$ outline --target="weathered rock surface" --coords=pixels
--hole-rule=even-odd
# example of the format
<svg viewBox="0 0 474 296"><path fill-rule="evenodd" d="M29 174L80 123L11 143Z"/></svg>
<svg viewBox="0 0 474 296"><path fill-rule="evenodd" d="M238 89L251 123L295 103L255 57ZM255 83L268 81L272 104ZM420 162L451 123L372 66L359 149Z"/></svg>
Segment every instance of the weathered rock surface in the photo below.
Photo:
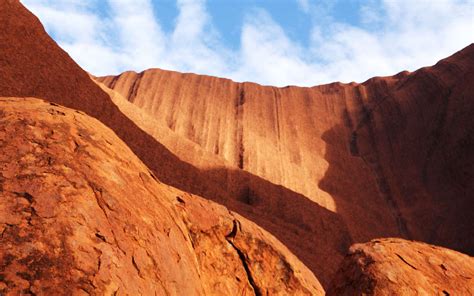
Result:
<svg viewBox="0 0 474 296"><path fill-rule="evenodd" d="M474 254L473 179L474 124L472 99L474 92L474 45L470 46L432 67L391 77L375 78L361 84L332 84L309 88L288 87L282 88L265 87L251 83L237 84L225 79L155 70L99 79L117 92L103 90L92 81L46 33L37 19L16 0L0 0L0 96L37 97L85 112L111 128L154 173L160 181L186 191L217 201L254 222L278 238L327 286L351 244L385 236L400 236L450 247L470 254Z"/></svg>
<svg viewBox="0 0 474 296"><path fill-rule="evenodd" d="M242 170L229 166L226 161L205 156L211 154L194 143L172 133L159 138L155 135L165 135L169 127L153 129L155 118L148 120L134 110L127 111L91 80L88 74L83 71L46 33L38 20L17 1L0 1L0 92L0 96L23 97L37 97L84 112L96 118L113 130L154 173L160 181L188 192L197 194L219 202L256 223L277 237L315 273L320 281L327 282L330 274L336 270L339 262L350 245L351 239L344 224L338 215L312 202L302 195ZM170 147L165 147L161 142L165 142ZM207 159L204 165L201 159ZM188 157L181 157L188 152ZM134 122L128 116L139 122ZM117 106L122 107L123 113Z"/></svg>
<svg viewBox="0 0 474 296"><path fill-rule="evenodd" d="M391 77L377 77L360 84L355 83L347 84L336 83L309 88L293 87L278 88L250 83L236 83L226 79L154 69L139 73L131 72L97 79L152 116L159 123L231 164L227 171L235 172L232 180L209 174L221 186L235 198L251 205L254 212L260 213L256 221L274 233L316 272L318 261L329 274L334 270L343 251L352 242L364 242L376 237L395 236L420 240L474 254L474 222L472 197L474 193L474 120L470 114L474 114L474 44L431 67L424 68L412 73L403 72ZM259 190L260 185L245 181L246 172L290 190L293 196L300 196L313 205L312 211L330 216L334 213L334 219L326 218L330 227L323 231L317 220L304 218L298 223L287 216L272 199L275 194ZM266 226L265 212L267 208L274 209L274 219L298 229L302 243L293 243L281 226ZM320 261L308 254L309 244L315 244L314 250L321 255L327 249L340 249L339 254L331 253L332 262ZM211 198L217 194L184 185L189 190ZM238 204L233 209L250 217L244 206ZM327 241L317 243L311 238L322 234ZM299 199L288 196L283 200L292 206L293 201ZM182 153L170 146L166 146L180 157ZM328 282L325 274L318 274L323 283ZM335 229L344 235L334 237ZM305 217L305 210L298 207L298 211ZM206 170L215 173L223 170ZM198 165L197 160L190 163Z"/></svg>
<svg viewBox="0 0 474 296"><path fill-rule="evenodd" d="M33 293L37 295L231 295L323 295L323 290L314 275L276 239L253 223L219 205L177 190L158 181L150 171L114 133L99 122L79 112L31 98L0 98L0 295L13 295Z"/></svg>
<svg viewBox="0 0 474 296"><path fill-rule="evenodd" d="M374 240L364 244L357 244L351 247L350 252L343 262L341 267L327 292L327 296L336 295L440 295L444 296L451 295L474 295L474 258L442 247L437 247L423 243L392 238Z"/></svg>

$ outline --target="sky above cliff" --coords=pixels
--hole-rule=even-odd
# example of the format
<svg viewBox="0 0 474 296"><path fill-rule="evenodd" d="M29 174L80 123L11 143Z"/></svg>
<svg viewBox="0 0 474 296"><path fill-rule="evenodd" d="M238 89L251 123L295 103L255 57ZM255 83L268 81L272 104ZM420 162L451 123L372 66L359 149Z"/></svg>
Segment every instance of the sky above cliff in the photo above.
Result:
<svg viewBox="0 0 474 296"><path fill-rule="evenodd" d="M412 71L424 66L429 66L474 42L474 0L268 0L41 0L22 0L23 4L39 17L49 34L86 70L95 75L117 74L127 70L139 71L156 67L166 69L225 77L238 81L250 81L281 86L290 85L310 86L334 81L351 82L362 82L370 77L392 75L404 70Z"/></svg>

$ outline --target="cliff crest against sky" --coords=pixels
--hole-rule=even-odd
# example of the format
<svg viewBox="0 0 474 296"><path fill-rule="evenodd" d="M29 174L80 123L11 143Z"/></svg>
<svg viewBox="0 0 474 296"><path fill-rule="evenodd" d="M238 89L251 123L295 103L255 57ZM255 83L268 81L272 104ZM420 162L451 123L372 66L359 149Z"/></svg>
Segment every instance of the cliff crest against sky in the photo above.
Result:
<svg viewBox="0 0 474 296"><path fill-rule="evenodd" d="M208 0L98 0L80 1L44 0L23 0L24 4L41 19L50 35L86 70L95 75L115 75L128 70L142 71L149 68L158 68L230 78L236 81L251 81L263 84L283 86L288 85L311 86L335 81L350 82L361 82L373 76L392 75L403 70L413 71L423 66L431 65L473 42L472 36L474 7L471 0L445 0L429 1L389 0L361 1L333 0L224 1Z"/></svg>

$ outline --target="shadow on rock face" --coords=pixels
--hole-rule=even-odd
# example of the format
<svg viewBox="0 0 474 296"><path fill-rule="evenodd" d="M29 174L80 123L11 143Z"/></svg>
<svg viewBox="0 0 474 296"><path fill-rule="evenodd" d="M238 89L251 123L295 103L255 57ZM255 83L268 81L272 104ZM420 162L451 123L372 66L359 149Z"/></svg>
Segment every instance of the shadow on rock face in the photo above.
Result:
<svg viewBox="0 0 474 296"><path fill-rule="evenodd" d="M337 125L325 132L322 137L326 144L325 160L330 164L324 176L318 184L320 188L331 195L337 206L337 212L348 227L355 242L364 242L376 237L393 236L391 237L402 236L397 226L397 216L390 199L390 191L377 165L375 155L360 156L358 151L360 148L354 134L350 129L341 125Z"/></svg>
<svg viewBox="0 0 474 296"><path fill-rule="evenodd" d="M36 17L29 12L18 1L1 1L0 9L6 21L0 23L0 55L6 58L0 60L0 95L11 97L35 97L44 99L50 102L79 110L96 118L113 130L154 173L160 181L188 192L197 194L225 205L266 229L280 240L308 266L323 283L328 282L328 274L336 270L337 264L351 242L346 226L337 215L310 201L306 197L264 180L241 170L216 169L204 171L182 161L160 143L141 129L121 112L106 93L101 90L89 77L47 34Z"/></svg>
<svg viewBox="0 0 474 296"><path fill-rule="evenodd" d="M340 216L313 202L303 195L290 190L282 186L274 184L242 170L215 169L201 172L205 179L213 183L208 187L212 188L213 184L226 184L226 194L221 198L210 192L202 194L238 213L257 224L272 234L288 247L290 251L298 257L306 266L312 270L323 286L327 285L352 242L346 225Z"/></svg>
<svg viewBox="0 0 474 296"><path fill-rule="evenodd" d="M365 95L364 99L356 98L351 113L347 112L341 121L345 125L337 125L324 133L323 140L327 143L325 158L329 162L329 167L319 186L333 197L337 206L337 212L346 224L355 242L364 242L377 237L399 237L417 240L453 249L469 254L474 254L473 228L474 222L472 197L474 188L473 136L474 122L472 118L474 86L470 82L474 77L474 70L469 70L474 55L467 50L430 68L421 69L385 87L377 78L363 84Z"/></svg>

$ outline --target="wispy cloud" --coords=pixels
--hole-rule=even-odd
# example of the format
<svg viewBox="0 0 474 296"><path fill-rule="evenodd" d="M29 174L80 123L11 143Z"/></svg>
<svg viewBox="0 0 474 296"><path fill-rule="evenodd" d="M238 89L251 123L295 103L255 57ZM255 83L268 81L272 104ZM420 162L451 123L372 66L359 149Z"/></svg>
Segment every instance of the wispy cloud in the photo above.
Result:
<svg viewBox="0 0 474 296"><path fill-rule="evenodd" d="M153 8L152 3L148 0L117 0L113 1L108 1L111 17L105 21L109 22L109 27L101 30L105 31L104 34L109 34L111 33L117 37L114 49L119 55L118 67L122 69L136 70L146 68L159 63L161 57L165 52L166 42L166 38L158 22L153 14ZM96 69L102 73L101 69Z"/></svg>
<svg viewBox="0 0 474 296"><path fill-rule="evenodd" d="M305 14L313 19L309 46L291 39L265 9L250 9L242 24L240 48L234 51L223 42L206 8L206 0L177 0L178 15L172 32L164 32L157 16L153 14L153 2L149 0L109 0L105 1L53 0L23 0L24 4L40 18L47 29L64 49L86 70L96 75L115 74L127 70L142 70L153 67L227 77L239 81L251 81L282 86L287 84L312 85L334 81L362 81L372 76L393 74L405 69L412 70L431 64L474 42L474 3L470 0L420 0L416 1L400 0L372 0L361 6L359 13L360 21L357 25L338 22L330 15L331 5L309 0L296 0ZM99 15L98 5L106 3L108 10L107 15Z"/></svg>
<svg viewBox="0 0 474 296"><path fill-rule="evenodd" d="M310 0L296 0L299 7L301 9L305 12L308 13L310 10Z"/></svg>

